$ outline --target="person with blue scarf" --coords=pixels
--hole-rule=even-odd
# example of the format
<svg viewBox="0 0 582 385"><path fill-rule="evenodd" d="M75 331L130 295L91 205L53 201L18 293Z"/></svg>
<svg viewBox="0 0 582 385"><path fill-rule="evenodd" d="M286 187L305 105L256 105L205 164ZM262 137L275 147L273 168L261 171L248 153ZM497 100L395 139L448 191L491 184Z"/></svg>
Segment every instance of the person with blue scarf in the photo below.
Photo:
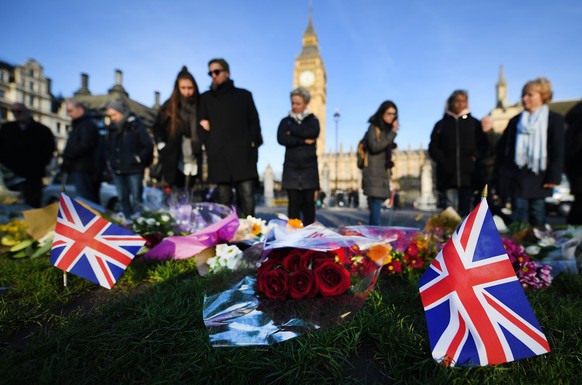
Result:
<svg viewBox="0 0 582 385"><path fill-rule="evenodd" d="M561 115L550 110L548 105L552 97L551 83L548 79L541 77L526 83L522 90L522 103L525 110L511 119L497 145L497 156L495 170L497 194L511 201L512 209L512 221L518 221L534 226L545 226L545 197L551 196L553 188L560 183L563 170L564 158L564 120Z"/></svg>

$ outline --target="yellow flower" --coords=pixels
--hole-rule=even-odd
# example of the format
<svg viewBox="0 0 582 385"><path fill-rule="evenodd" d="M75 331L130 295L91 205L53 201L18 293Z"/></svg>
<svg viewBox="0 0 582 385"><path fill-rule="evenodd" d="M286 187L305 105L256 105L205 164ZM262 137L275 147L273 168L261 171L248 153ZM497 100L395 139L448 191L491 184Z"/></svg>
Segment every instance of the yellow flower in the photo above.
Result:
<svg viewBox="0 0 582 385"><path fill-rule="evenodd" d="M290 228L291 227L299 229L304 227L304 226L300 219L289 219L287 224Z"/></svg>
<svg viewBox="0 0 582 385"><path fill-rule="evenodd" d="M378 244L369 248L367 253L368 257L374 261L378 265L382 265L390 263L392 260L390 253L393 247L389 244Z"/></svg>

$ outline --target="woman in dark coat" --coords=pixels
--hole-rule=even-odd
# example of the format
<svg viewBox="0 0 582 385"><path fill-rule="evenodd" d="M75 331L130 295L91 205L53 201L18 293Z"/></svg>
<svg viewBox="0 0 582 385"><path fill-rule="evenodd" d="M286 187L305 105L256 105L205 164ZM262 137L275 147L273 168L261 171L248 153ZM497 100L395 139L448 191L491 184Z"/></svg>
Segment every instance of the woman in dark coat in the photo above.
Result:
<svg viewBox="0 0 582 385"><path fill-rule="evenodd" d="M309 225L315 221L315 195L319 187L318 164L316 152L316 141L320 132L320 126L317 117L308 111L307 107L310 101L310 95L308 90L304 88L297 88L291 92L291 100L292 110L289 115L281 120L278 129L278 143L286 147L282 183L288 194L288 218L293 219L301 219L304 225Z"/></svg>
<svg viewBox="0 0 582 385"><path fill-rule="evenodd" d="M485 186L474 186L478 178L477 166L481 158L487 152L487 139L480 122L472 116L468 107L468 93L463 90L455 90L448 99L445 113L442 119L438 121L433 129L428 150L430 156L436 163L436 182L438 190L445 207L451 206L462 216L468 215L471 209L471 203L475 187L480 191Z"/></svg>
<svg viewBox="0 0 582 385"><path fill-rule="evenodd" d="M370 117L369 121L370 125L365 136L365 144L367 155L367 164L363 169L363 192L367 196L368 206L370 211L369 222L370 225L380 225L381 211L382 204L391 194L390 185L389 181L392 167L391 152L394 146L394 140L398 132L397 107L393 102L388 100L383 102L378 109L375 114Z"/></svg>
<svg viewBox="0 0 582 385"><path fill-rule="evenodd" d="M159 110L153 129L154 137L158 151L158 161L161 165L161 181L171 187L184 188L191 188L196 177L201 174L202 147L197 126L197 105L199 97L198 86L193 76L185 65L177 76L172 94Z"/></svg>
<svg viewBox="0 0 582 385"><path fill-rule="evenodd" d="M545 78L539 78L526 83L522 90L522 100L524 111L511 119L498 143L495 171L497 178L497 192L504 198L510 198L512 205L512 221L518 221L528 223L533 226L545 226L545 197L551 196L554 187L560 183L564 159L564 121L561 115L549 110L547 103L552 99L551 83Z"/></svg>
<svg viewBox="0 0 582 385"><path fill-rule="evenodd" d="M579 102L567 113L565 119L567 124L565 156L565 171L569 181L571 193L574 195L574 201L568 216L568 223L575 225L582 225L582 133L582 102Z"/></svg>

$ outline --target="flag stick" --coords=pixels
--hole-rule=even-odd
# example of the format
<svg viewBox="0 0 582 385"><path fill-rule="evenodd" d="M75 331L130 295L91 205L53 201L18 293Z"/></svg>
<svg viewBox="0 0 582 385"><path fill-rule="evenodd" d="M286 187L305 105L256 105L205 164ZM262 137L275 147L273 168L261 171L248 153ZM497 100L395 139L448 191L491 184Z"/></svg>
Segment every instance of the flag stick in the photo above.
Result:
<svg viewBox="0 0 582 385"><path fill-rule="evenodd" d="M63 271L63 286L66 287L67 285L67 275L66 271Z"/></svg>
<svg viewBox="0 0 582 385"><path fill-rule="evenodd" d="M482 198L486 198L488 194L488 185L486 184L483 189L481 195Z"/></svg>

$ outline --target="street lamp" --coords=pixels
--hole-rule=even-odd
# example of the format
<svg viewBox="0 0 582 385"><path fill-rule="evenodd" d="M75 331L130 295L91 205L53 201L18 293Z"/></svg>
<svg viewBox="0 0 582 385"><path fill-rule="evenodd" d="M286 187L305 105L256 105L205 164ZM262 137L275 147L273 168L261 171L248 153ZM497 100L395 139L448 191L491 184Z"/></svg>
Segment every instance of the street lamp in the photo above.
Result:
<svg viewBox="0 0 582 385"><path fill-rule="evenodd" d="M340 115L339 108L336 108L335 112L333 116L335 121L335 126L336 130L335 134L336 138L336 148L335 169L335 174L336 200L337 198L338 183L339 167L338 165L339 161L339 157L338 136L338 131Z"/></svg>

